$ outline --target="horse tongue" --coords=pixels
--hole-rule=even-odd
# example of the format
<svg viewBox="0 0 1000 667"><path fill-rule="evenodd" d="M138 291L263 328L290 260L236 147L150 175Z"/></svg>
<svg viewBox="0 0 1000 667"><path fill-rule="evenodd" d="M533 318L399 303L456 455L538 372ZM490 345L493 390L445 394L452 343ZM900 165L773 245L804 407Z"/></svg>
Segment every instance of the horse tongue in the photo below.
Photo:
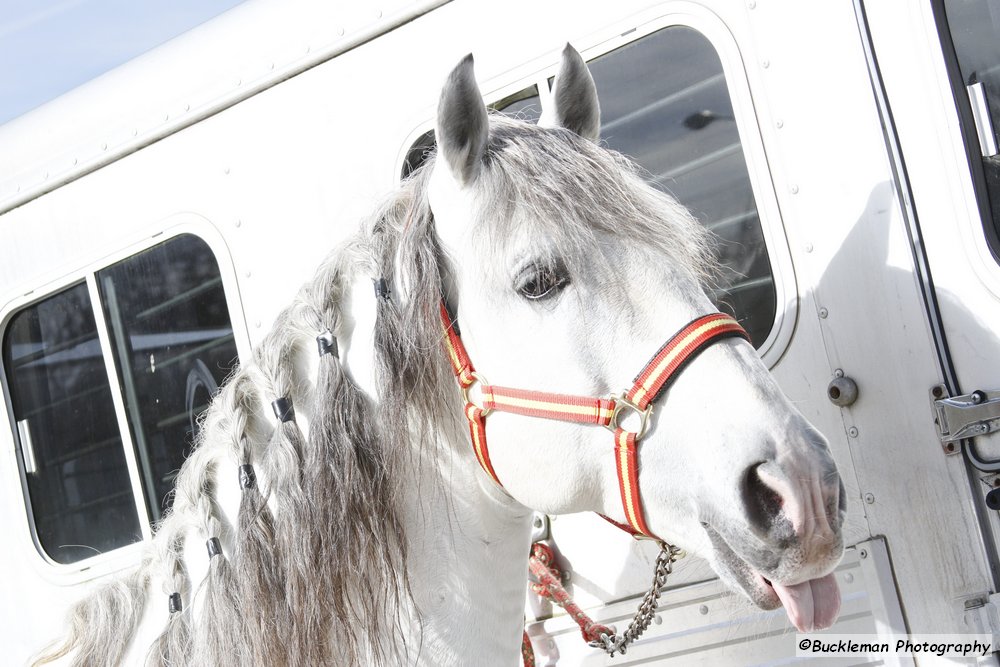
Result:
<svg viewBox="0 0 1000 667"><path fill-rule="evenodd" d="M793 585L787 586L772 582L772 586L786 610L786 614L793 625L801 632L808 632L828 628L835 622L840 609L841 601L839 588L833 573L823 577Z"/></svg>

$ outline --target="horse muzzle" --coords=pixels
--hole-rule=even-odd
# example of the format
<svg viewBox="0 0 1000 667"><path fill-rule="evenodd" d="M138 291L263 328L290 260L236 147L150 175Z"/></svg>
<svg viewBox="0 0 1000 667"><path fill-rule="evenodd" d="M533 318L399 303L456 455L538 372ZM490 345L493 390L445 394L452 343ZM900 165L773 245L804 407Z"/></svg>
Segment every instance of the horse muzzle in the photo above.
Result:
<svg viewBox="0 0 1000 667"><path fill-rule="evenodd" d="M846 500L843 485L831 458L812 456L806 470L790 461L781 466L775 461L755 463L744 472L739 489L743 516L703 524L713 548L712 562L720 576L760 607L771 610L783 605L790 620L801 632L829 627L835 620L840 606L840 594L833 571L843 553L842 525L846 511Z"/></svg>

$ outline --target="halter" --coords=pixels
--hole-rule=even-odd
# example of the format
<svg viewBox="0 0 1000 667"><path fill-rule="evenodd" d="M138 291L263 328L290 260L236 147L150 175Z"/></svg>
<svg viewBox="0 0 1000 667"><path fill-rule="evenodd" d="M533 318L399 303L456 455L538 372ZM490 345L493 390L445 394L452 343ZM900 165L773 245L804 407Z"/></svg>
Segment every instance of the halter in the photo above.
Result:
<svg viewBox="0 0 1000 667"><path fill-rule="evenodd" d="M638 374L629 389L622 394L601 398L561 394L491 385L475 369L461 340L457 325L442 301L440 310L450 361L461 388L474 451L481 466L499 486L503 487L491 463L486 437L486 417L494 411L605 427L614 434L614 453L622 504L628 524L608 520L637 537L647 537L659 540L648 528L643 512L638 481L637 445L649 428L655 400L700 352L724 338L739 337L749 340L748 333L731 317L719 312L696 318L668 340ZM478 383L483 405L476 405L470 398L470 390ZM624 424L634 414L639 425L629 428Z"/></svg>

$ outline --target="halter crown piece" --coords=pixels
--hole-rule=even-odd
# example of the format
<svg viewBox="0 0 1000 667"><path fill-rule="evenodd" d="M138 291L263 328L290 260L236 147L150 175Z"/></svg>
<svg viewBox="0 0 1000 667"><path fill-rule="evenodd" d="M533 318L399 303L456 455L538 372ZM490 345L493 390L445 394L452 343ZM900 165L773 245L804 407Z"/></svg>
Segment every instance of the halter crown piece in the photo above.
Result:
<svg viewBox="0 0 1000 667"><path fill-rule="evenodd" d="M440 309L451 364L462 391L473 447L479 463L498 485L502 485L491 463L486 437L486 418L493 410L526 416L602 426L614 432L614 451L621 498L627 525L611 522L638 538L646 537L661 541L647 526L643 511L638 480L637 444L648 430L655 400L699 353L714 343L726 338L739 337L749 340L749 336L736 320L722 313L713 313L696 318L668 340L638 374L629 389L622 394L603 398L559 394L491 385L476 371L460 338L455 322L442 301ZM470 400L470 389L478 383L483 405L477 405ZM631 429L623 425L632 412L638 417L638 426Z"/></svg>

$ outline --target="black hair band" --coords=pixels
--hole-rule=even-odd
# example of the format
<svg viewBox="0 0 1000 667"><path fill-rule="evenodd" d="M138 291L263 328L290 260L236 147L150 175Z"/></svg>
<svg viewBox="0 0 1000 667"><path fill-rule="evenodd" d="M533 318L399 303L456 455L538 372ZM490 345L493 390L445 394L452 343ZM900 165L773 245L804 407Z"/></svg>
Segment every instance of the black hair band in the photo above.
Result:
<svg viewBox="0 0 1000 667"><path fill-rule="evenodd" d="M376 297L389 301L391 292L389 288L387 280L383 277L373 280L374 289Z"/></svg>
<svg viewBox="0 0 1000 667"><path fill-rule="evenodd" d="M277 418L283 423L294 420L295 415L291 397L282 397L272 401L272 407Z"/></svg>
<svg viewBox="0 0 1000 667"><path fill-rule="evenodd" d="M335 358L339 358L339 349L337 340L330 330L325 330L316 337L318 353L320 357L331 353Z"/></svg>
<svg viewBox="0 0 1000 667"><path fill-rule="evenodd" d="M221 543L218 537L212 537L207 540L206 545L208 555L210 559L222 553L222 548Z"/></svg>
<svg viewBox="0 0 1000 667"><path fill-rule="evenodd" d="M175 592L169 595L168 605L169 613L172 614L182 611L183 607L181 597L179 592Z"/></svg>
<svg viewBox="0 0 1000 667"><path fill-rule="evenodd" d="M241 490L255 487L256 483L256 476L253 466L249 464L244 464L239 466L239 482Z"/></svg>

